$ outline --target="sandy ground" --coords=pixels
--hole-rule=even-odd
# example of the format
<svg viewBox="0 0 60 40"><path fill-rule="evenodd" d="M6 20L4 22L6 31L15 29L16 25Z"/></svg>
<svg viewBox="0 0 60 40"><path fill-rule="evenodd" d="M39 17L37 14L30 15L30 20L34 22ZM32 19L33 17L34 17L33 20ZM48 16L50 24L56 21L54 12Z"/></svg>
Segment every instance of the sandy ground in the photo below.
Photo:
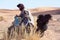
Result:
<svg viewBox="0 0 60 40"><path fill-rule="evenodd" d="M60 15L56 14L58 15L52 15L52 20L50 20L50 23L49 21L47 32L46 30L44 36L39 40L60 40ZM8 27L12 24L13 19L14 21L14 16L17 14L8 13L10 14L6 13L1 13L0 11L0 16L3 16L4 18L4 20L0 21L0 39L4 38L3 37L4 32L6 31ZM34 16L34 17L36 21L36 17L38 16Z"/></svg>

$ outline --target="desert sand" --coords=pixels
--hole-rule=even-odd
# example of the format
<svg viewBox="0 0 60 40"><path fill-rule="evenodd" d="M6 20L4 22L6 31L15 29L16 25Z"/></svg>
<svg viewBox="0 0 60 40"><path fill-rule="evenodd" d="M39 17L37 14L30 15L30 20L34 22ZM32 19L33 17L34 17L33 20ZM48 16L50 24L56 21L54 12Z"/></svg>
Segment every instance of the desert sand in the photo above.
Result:
<svg viewBox="0 0 60 40"><path fill-rule="evenodd" d="M42 40L60 40L60 8L54 8L44 7L46 8L41 8L29 9L34 17L35 18L35 22L36 22L37 16L40 14L51 14L52 15L52 19L50 21L48 25L48 28L46 32L45 30L45 33L43 37L39 39ZM12 23L14 19L14 17L17 13L19 16L19 12L20 13L18 9L13 10L5 9L0 9L0 39L4 40L3 39L4 35L4 32L6 32L8 28ZM2 18L1 19L1 17L2 17Z"/></svg>

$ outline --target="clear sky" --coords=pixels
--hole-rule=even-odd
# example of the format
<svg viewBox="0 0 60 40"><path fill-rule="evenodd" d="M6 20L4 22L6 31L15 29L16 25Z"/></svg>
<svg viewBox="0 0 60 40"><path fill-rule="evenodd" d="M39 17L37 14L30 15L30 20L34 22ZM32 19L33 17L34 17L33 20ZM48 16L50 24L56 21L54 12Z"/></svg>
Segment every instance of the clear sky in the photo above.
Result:
<svg viewBox="0 0 60 40"><path fill-rule="evenodd" d="M16 9L17 8L16 5L20 3L23 3L24 4L26 8L30 8L43 7L60 7L60 0L0 0L0 9Z"/></svg>

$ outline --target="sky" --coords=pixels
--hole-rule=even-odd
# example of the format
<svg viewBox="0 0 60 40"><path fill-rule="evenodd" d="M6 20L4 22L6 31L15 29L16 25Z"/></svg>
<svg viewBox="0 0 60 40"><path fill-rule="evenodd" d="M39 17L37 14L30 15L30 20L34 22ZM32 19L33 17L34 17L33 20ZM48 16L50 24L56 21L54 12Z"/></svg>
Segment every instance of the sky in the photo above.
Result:
<svg viewBox="0 0 60 40"><path fill-rule="evenodd" d="M31 8L44 7L60 7L60 0L0 0L0 9L17 9L16 5L20 3L24 4L26 8Z"/></svg>

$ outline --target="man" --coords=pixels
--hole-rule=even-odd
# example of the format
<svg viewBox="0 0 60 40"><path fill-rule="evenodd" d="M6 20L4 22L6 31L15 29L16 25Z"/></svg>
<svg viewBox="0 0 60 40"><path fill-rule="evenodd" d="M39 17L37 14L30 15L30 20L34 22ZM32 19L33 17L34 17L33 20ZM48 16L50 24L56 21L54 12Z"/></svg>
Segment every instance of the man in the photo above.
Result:
<svg viewBox="0 0 60 40"><path fill-rule="evenodd" d="M34 20L32 15L29 11L25 10L25 8L23 4L18 4L17 6L21 12L19 16L23 19L22 20L20 24L21 26L22 22L25 26L29 26L28 25L30 22L34 27Z"/></svg>
<svg viewBox="0 0 60 40"><path fill-rule="evenodd" d="M33 27L34 27L34 20L32 14L29 11L25 10L25 8L23 4L19 4L17 6L21 12L19 16L17 14L14 18L16 19L14 20L13 25L8 28L8 33L10 37L10 33L11 33L12 28L20 26L23 22L24 26L27 28L29 26L28 24L32 24ZM19 18L20 16L21 18ZM22 19L20 20L20 19ZM18 30L19 31L19 29ZM22 21L21 21L22 20Z"/></svg>

